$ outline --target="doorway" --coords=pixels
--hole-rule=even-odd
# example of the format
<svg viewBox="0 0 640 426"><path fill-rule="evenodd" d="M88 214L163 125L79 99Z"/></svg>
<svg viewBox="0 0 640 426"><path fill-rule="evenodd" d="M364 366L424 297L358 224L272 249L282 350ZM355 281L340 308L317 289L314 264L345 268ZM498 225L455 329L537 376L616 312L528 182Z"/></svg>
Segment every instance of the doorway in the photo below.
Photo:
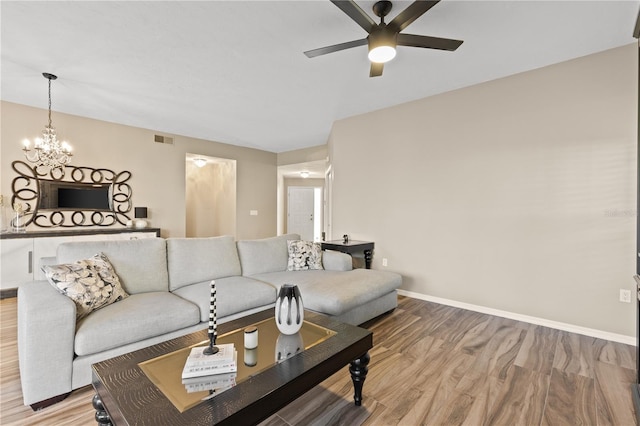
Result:
<svg viewBox="0 0 640 426"><path fill-rule="evenodd" d="M315 188L313 198L313 216L314 230L308 240L313 241L321 241L326 230L325 218L326 211L325 176L327 164L326 160L317 160L301 163L279 165L277 171L277 232L279 236L285 233L297 232L291 230L289 223L289 188L296 187L300 187ZM307 206L307 221L311 221L311 210Z"/></svg>
<svg viewBox="0 0 640 426"><path fill-rule="evenodd" d="M185 237L210 237L226 235L236 237L236 160L212 157L187 153L185 160L185 206L186 210L185 214L186 220Z"/></svg>

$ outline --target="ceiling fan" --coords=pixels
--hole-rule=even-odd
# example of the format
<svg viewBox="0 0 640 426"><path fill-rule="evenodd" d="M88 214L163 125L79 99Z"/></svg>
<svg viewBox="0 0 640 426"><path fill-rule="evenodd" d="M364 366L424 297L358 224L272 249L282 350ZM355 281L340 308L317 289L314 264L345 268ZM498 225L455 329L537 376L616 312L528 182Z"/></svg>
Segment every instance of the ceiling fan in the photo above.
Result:
<svg viewBox="0 0 640 426"><path fill-rule="evenodd" d="M431 1L416 0L387 24L384 20L386 16L392 9L391 1L377 1L373 7L373 11L382 21L378 24L352 0L330 0L367 32L368 36L363 39L337 44L304 52L306 56L310 58L367 44L369 48L368 56L371 62L370 77L382 76L384 63L394 58L396 53L396 45L455 51L464 41L451 39L400 33L409 25L439 2L441 0Z"/></svg>

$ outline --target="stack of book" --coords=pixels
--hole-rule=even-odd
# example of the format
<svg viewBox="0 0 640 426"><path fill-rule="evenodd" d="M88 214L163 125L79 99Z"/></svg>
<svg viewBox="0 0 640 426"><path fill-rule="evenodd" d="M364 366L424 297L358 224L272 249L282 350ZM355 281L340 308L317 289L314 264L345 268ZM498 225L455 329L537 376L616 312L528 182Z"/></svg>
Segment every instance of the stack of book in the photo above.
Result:
<svg viewBox="0 0 640 426"><path fill-rule="evenodd" d="M237 352L233 344L216 345L219 349L218 353L211 355L204 355L203 352L204 347L196 347L192 348L182 372L182 382L188 392L212 391L216 393L219 393L235 385L236 374L237 370Z"/></svg>

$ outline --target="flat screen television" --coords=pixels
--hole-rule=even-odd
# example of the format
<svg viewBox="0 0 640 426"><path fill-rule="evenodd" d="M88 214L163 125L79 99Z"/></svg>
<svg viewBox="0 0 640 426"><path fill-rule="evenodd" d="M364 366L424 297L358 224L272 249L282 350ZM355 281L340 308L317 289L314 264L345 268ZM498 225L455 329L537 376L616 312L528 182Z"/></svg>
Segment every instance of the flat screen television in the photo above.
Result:
<svg viewBox="0 0 640 426"><path fill-rule="evenodd" d="M86 210L107 211L111 211L111 184L105 184L80 183L72 182L65 182L42 180L40 182L40 191L38 205L38 210Z"/></svg>

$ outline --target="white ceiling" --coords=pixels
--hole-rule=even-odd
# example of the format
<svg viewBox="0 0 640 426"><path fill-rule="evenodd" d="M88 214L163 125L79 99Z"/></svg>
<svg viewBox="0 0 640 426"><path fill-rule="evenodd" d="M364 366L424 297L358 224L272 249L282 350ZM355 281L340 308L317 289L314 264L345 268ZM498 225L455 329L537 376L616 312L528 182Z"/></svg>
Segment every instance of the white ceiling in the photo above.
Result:
<svg viewBox="0 0 640 426"><path fill-rule="evenodd" d="M483 82L634 42L632 35L640 1L479 1L443 0L411 25L403 32L465 40L455 53L399 46L397 58L385 66L384 76L370 79L366 45L308 60L303 51L366 37L362 29L328 0L288 1L77 1L1 1L0 6L1 32L1 99L38 107L47 108L47 83L40 73L51 72L60 76L53 84L53 110L175 134L278 152L325 144L335 120ZM397 0L387 22L411 2ZM374 1L357 1L360 7L371 14Z"/></svg>

